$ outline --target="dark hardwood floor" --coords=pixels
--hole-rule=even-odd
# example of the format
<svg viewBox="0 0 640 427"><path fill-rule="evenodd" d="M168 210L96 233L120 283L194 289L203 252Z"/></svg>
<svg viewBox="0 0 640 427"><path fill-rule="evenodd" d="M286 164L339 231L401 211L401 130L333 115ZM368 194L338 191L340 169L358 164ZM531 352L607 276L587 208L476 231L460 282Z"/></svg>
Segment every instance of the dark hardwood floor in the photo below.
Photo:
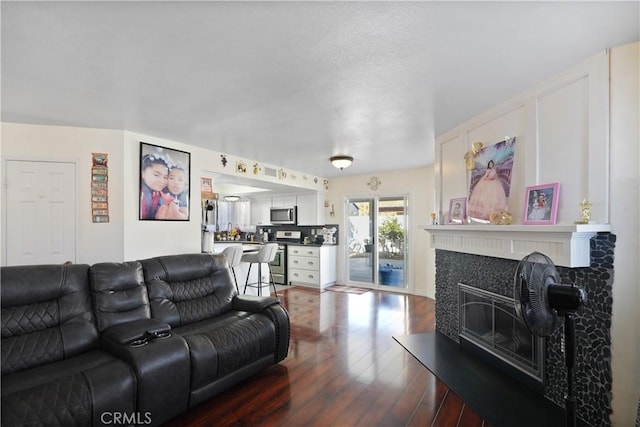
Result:
<svg viewBox="0 0 640 427"><path fill-rule="evenodd" d="M393 339L392 335L430 332L434 330L434 301L424 297L372 291L360 295L330 291L320 292L300 287L294 287L278 292L291 317L291 338L289 354L285 360L170 421L169 426L413 426L485 426L485 422L443 383L434 376Z"/></svg>

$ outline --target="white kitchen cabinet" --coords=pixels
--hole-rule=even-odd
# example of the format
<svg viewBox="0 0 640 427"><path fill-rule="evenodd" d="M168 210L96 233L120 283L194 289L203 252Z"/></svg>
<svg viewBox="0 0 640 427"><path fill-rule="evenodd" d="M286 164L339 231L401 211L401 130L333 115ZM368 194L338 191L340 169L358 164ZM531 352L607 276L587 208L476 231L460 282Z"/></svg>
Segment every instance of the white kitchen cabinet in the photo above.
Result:
<svg viewBox="0 0 640 427"><path fill-rule="evenodd" d="M298 225L324 225L324 218L323 193L319 193L294 196L283 196L251 198L251 224L256 225L270 225L270 207L287 207L298 206Z"/></svg>
<svg viewBox="0 0 640 427"><path fill-rule="evenodd" d="M316 246L294 245L288 245L288 281L294 285L299 285L322 289L332 284L336 284L337 256L337 247L332 245Z"/></svg>
<svg viewBox="0 0 640 427"><path fill-rule="evenodd" d="M250 221L252 225L256 225L261 223L262 219L260 211L260 207L261 201L256 199L251 199L250 217Z"/></svg>
<svg viewBox="0 0 640 427"><path fill-rule="evenodd" d="M323 205L322 194L316 193L317 194L301 195L297 196L298 216L298 225L324 225L324 209Z"/></svg>
<svg viewBox="0 0 640 427"><path fill-rule="evenodd" d="M272 202L271 198L256 198L251 200L251 224L256 225L270 225L270 210Z"/></svg>
<svg viewBox="0 0 640 427"><path fill-rule="evenodd" d="M272 201L271 207L292 207L296 205L297 199L296 201L296 196L279 196L275 197L272 197L271 201Z"/></svg>

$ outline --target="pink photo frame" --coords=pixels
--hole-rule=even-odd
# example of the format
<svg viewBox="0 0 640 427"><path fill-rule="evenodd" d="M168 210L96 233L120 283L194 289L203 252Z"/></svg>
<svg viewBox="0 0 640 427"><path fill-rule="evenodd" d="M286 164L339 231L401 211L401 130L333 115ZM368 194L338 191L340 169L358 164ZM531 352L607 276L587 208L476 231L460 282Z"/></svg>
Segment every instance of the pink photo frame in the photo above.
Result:
<svg viewBox="0 0 640 427"><path fill-rule="evenodd" d="M556 224L557 218L559 194L559 183L541 184L543 185L530 186L526 188L523 215L523 224L538 225L551 225Z"/></svg>
<svg viewBox="0 0 640 427"><path fill-rule="evenodd" d="M449 210L447 218L447 224L467 224L467 197L463 197L459 198L450 199Z"/></svg>

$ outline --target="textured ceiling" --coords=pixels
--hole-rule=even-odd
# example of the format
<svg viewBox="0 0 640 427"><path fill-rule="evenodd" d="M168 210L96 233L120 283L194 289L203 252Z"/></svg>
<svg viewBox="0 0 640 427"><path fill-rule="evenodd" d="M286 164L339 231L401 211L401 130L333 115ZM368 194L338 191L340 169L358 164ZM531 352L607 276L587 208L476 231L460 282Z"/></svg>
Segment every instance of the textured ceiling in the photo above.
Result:
<svg viewBox="0 0 640 427"><path fill-rule="evenodd" d="M359 174L424 166L433 163L433 137L606 48L639 40L639 2L183 2L1 2L2 121L123 129L204 147L321 176ZM354 166L341 172L332 167L327 159L336 153L355 156Z"/></svg>

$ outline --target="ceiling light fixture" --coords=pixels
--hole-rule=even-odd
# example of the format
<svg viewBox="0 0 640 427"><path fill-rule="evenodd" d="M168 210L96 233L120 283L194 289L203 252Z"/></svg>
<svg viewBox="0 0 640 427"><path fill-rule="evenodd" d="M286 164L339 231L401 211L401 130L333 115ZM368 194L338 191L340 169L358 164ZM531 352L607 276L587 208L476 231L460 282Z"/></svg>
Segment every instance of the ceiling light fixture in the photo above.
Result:
<svg viewBox="0 0 640 427"><path fill-rule="evenodd" d="M342 170L343 169L348 167L352 164L353 160L353 157L344 155L338 155L336 156L331 156L330 160L333 166Z"/></svg>
<svg viewBox="0 0 640 427"><path fill-rule="evenodd" d="M224 198L225 201L235 202L239 201L241 198L240 196L234 195L228 195L224 196Z"/></svg>

